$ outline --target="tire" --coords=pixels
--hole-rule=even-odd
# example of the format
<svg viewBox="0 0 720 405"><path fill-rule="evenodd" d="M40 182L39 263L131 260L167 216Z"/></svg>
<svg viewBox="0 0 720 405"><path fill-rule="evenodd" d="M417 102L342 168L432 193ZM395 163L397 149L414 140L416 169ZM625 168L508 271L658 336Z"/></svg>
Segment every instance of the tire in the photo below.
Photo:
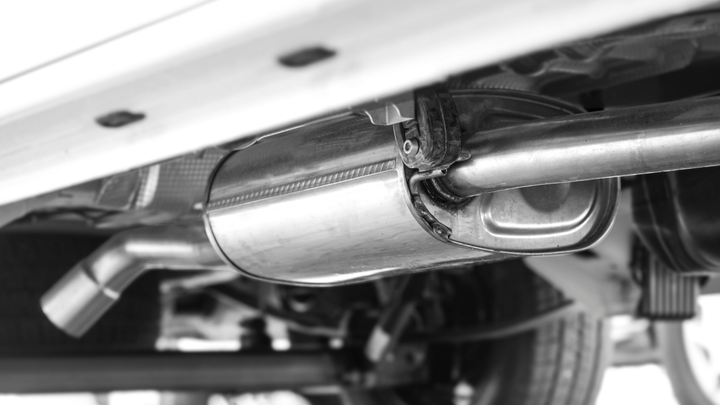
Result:
<svg viewBox="0 0 720 405"><path fill-rule="evenodd" d="M584 312L578 312L556 321L551 322L536 330L500 340L469 344L459 347L459 359L466 359L461 365L462 377L450 383L435 381L423 386L402 388L391 392L378 392L371 395L373 403L384 404L430 405L463 403L474 405L590 405L595 402L604 373L609 362L612 345L609 336L608 324L604 319ZM563 294L527 268L522 261L516 260L483 266L474 270L473 275L481 287L480 293L485 299L478 309L487 322L524 318L536 313L553 308L565 302ZM465 383L466 401L457 401L458 386Z"/></svg>
<svg viewBox="0 0 720 405"><path fill-rule="evenodd" d="M528 333L490 343L480 350L486 354L488 366L476 383L477 405L503 404L508 405L594 405L606 368L609 363L612 345L609 336L609 326L603 318L584 312L578 312ZM493 296L491 304L494 308L495 317L503 319L522 318L560 305L565 299L561 292L526 267L520 260L492 265L492 269L485 276L491 279Z"/></svg>
<svg viewBox="0 0 720 405"><path fill-rule="evenodd" d="M100 246L106 240L100 237L53 234L42 234L2 233L0 237L0 354L66 354L92 351L125 350L153 350L158 336L160 312L158 276L151 273L142 277L131 286L115 306L82 338L76 339L68 336L54 326L44 315L39 304L40 298L65 272Z"/></svg>
<svg viewBox="0 0 720 405"><path fill-rule="evenodd" d="M720 375L717 370L718 356L719 350L712 346L717 346L717 309L720 297L714 296L701 296L699 300L701 311L699 318L683 322L655 322L654 331L661 363L665 370L671 383L677 401L682 405L720 405L720 387L718 383ZM704 301L708 299L714 300L716 305L710 306ZM697 336L705 331L706 336ZM704 325L697 325L703 322L710 322ZM687 328L694 328L694 331Z"/></svg>

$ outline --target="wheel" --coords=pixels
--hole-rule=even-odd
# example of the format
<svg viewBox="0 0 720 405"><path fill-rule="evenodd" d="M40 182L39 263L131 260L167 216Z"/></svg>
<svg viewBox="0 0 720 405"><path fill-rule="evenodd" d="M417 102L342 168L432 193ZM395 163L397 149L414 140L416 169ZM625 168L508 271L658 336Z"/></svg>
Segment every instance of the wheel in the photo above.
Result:
<svg viewBox="0 0 720 405"><path fill-rule="evenodd" d="M460 371L450 378L433 378L430 384L371 393L372 403L417 405L434 404L494 405L589 405L594 403L609 359L611 345L606 320L584 312L576 312L561 319L550 322L535 330L500 340L458 345L452 348L444 347L442 356L434 356L446 359L450 356L458 360L451 368ZM521 319L558 306L566 301L562 293L527 268L522 261L518 260L482 266L469 272L474 283L464 279L458 286L470 291L477 299L476 315L487 322ZM458 299L463 292L454 291L453 302L466 306L467 300ZM436 365L431 363L431 372Z"/></svg>
<svg viewBox="0 0 720 405"><path fill-rule="evenodd" d="M39 305L40 297L69 269L92 252L104 242L105 238L98 237L56 234L15 233L8 232L0 234L0 354L52 354L125 349L130 350L147 350L154 349L159 329L160 308L158 276L152 273L143 277L131 286L127 292L99 323L80 339L69 337L54 326L44 315Z"/></svg>
<svg viewBox="0 0 720 405"><path fill-rule="evenodd" d="M662 363L670 380L675 395L679 403L683 405L720 405L720 295L701 295L698 300L699 308L698 314L694 319L682 322L659 322L655 324L655 332Z"/></svg>
<svg viewBox="0 0 720 405"><path fill-rule="evenodd" d="M565 318L548 324L534 331L488 344L480 352L487 355L489 365L476 384L478 397L476 405L497 404L529 405L594 404L605 370L609 362L612 344L609 337L609 329L605 319L583 312L577 312ZM527 268L522 261L495 264L491 273L495 294L492 303L502 318L522 317L557 306L566 300L562 293Z"/></svg>

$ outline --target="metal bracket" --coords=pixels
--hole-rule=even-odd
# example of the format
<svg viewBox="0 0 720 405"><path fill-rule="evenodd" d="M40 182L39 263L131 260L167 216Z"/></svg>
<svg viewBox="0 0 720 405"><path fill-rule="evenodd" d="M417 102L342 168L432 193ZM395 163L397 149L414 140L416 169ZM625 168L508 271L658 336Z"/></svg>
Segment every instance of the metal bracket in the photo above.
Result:
<svg viewBox="0 0 720 405"><path fill-rule="evenodd" d="M432 235L443 241L448 241L452 235L452 229L438 221L429 211L420 197L419 186L422 181L429 180L446 175L448 169L444 168L442 169L437 169L427 172L418 172L412 175L409 180L409 188L412 199L412 204L417 213L421 218L432 230Z"/></svg>
<svg viewBox="0 0 720 405"><path fill-rule="evenodd" d="M367 115L374 125L385 126L395 125L415 119L415 101L412 93L407 93L396 96L390 98L364 105L357 109Z"/></svg>
<svg viewBox="0 0 720 405"><path fill-rule="evenodd" d="M416 94L416 104L417 120L408 121L394 127L394 132L403 162L408 168L417 169L415 173L409 176L408 183L412 201L412 207L420 218L430 228L432 236L447 243L452 235L452 229L436 219L427 208L420 195L419 187L421 182L438 178L446 175L448 167L459 160L465 160L469 158L469 154L461 152L461 131L459 125L459 118L455 104L449 93L435 89L422 90Z"/></svg>
<svg viewBox="0 0 720 405"><path fill-rule="evenodd" d="M453 100L449 93L438 90L423 90L416 93L416 119L404 122L395 126L395 134L397 143L401 151L402 160L407 167L424 171L447 167L458 160L461 155L461 134L458 114Z"/></svg>

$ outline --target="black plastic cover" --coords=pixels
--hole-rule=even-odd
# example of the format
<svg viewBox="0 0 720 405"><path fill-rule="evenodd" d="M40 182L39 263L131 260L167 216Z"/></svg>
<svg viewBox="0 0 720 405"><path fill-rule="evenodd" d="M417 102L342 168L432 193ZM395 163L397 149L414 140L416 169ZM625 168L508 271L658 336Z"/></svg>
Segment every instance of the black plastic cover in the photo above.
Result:
<svg viewBox="0 0 720 405"><path fill-rule="evenodd" d="M639 176L633 191L633 212L639 235L644 244L670 269L687 273L704 274L720 270L720 167L708 168Z"/></svg>

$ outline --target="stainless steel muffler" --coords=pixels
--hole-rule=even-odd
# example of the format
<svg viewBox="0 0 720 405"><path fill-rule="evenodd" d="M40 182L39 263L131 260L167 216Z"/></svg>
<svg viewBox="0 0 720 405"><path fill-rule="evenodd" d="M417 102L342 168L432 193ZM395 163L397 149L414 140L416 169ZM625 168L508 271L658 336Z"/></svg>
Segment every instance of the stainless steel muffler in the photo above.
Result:
<svg viewBox="0 0 720 405"><path fill-rule="evenodd" d="M530 118L561 116L576 112L572 106L542 97L520 96L507 97L506 93L471 92L451 100L433 96L418 100L419 128L376 126L363 117L349 116L310 125L268 138L225 157L211 177L205 215L208 235L225 261L249 275L270 281L300 284L334 284L396 274L443 268L512 256L558 254L585 249L599 241L610 227L617 206L619 185L618 179L605 179L488 194L459 199L443 198L443 191L433 186L431 180L454 170L453 161L464 158L454 146L460 147L459 126L466 131L477 128L476 116L496 111L519 111L513 122L521 122ZM424 171L411 170L407 165L419 167Z"/></svg>
<svg viewBox="0 0 720 405"><path fill-rule="evenodd" d="M296 129L227 155L211 177L205 215L209 237L226 262L252 276L272 281L305 284L334 284L392 274L440 268L510 256L559 254L585 249L599 241L612 223L618 198L618 176L720 165L720 98L692 100L580 115L575 107L537 95L498 91L459 91L436 103L418 96L417 125L374 126L360 117L349 116Z"/></svg>

